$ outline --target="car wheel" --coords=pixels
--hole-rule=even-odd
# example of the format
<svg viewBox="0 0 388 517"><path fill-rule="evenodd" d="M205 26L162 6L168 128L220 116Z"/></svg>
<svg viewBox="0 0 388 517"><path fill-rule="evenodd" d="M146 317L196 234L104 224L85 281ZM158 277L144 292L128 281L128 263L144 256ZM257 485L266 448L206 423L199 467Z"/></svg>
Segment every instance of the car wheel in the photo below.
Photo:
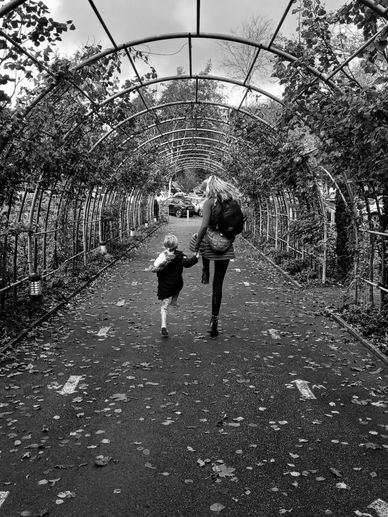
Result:
<svg viewBox="0 0 388 517"><path fill-rule="evenodd" d="M179 218L182 216L182 211L179 209L177 209L175 213L175 215L178 219Z"/></svg>

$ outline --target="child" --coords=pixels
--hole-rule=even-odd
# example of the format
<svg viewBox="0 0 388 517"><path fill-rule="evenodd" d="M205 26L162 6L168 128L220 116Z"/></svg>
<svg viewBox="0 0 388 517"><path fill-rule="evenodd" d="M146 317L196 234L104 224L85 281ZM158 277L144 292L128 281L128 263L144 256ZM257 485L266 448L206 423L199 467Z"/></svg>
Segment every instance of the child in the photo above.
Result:
<svg viewBox="0 0 388 517"><path fill-rule="evenodd" d="M198 262L199 253L189 258L181 251L177 249L178 245L178 240L175 235L169 234L165 236L163 244L166 249L157 257L150 269L157 273L158 281L158 290L157 295L161 302L161 333L163 337L168 337L168 333L166 325L167 315L167 309L169 305L176 307L179 294L183 287L183 280L182 273L184 267L189 268Z"/></svg>

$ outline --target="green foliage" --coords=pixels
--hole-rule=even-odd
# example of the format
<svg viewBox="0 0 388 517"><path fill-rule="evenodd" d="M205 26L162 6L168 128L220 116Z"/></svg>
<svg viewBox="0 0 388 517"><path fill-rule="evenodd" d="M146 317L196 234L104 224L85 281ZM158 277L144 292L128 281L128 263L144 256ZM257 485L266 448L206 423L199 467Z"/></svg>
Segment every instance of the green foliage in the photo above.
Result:
<svg viewBox="0 0 388 517"><path fill-rule="evenodd" d="M342 308L341 315L347 322L360 330L363 336L368 337L373 336L377 338L384 338L388 341L388 309L380 310L376 306L363 307L354 304L350 304ZM388 349L387 342L384 348Z"/></svg>
<svg viewBox="0 0 388 517"><path fill-rule="evenodd" d="M23 51L30 53L34 58L43 63L49 63L54 54L55 42L60 41L62 34L68 30L75 30L72 21L58 22L49 17L49 10L43 2L29 1L12 10L1 19L1 27L9 39L0 38L0 50L2 54L0 58L0 63L3 70L9 70L11 74L0 74L0 84L5 86L16 81L15 72L21 72L27 80L33 78L35 65L29 57ZM0 102L6 103L10 101L10 94L1 89ZM5 2L1 0L0 5Z"/></svg>

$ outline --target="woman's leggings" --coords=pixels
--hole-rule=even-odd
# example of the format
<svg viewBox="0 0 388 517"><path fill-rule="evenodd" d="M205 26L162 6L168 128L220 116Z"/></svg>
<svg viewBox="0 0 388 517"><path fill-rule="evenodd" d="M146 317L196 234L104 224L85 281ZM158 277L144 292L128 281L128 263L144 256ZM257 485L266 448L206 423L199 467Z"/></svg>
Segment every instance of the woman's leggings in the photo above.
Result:
<svg viewBox="0 0 388 517"><path fill-rule="evenodd" d="M220 309L222 298L222 290L224 278L229 264L229 260L215 260L214 263L213 291L212 296L212 316L219 316ZM210 260L203 257L202 259L203 263L203 269L208 272L210 268Z"/></svg>

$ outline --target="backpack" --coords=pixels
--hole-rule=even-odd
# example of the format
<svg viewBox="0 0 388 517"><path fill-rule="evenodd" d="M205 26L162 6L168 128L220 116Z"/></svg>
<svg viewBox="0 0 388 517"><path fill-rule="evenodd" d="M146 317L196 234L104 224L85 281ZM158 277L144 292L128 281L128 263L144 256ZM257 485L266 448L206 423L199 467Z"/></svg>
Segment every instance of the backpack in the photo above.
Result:
<svg viewBox="0 0 388 517"><path fill-rule="evenodd" d="M218 216L217 226L219 231L229 238L233 238L242 232L244 225L244 217L240 205L237 200L229 199L221 202L221 210Z"/></svg>

